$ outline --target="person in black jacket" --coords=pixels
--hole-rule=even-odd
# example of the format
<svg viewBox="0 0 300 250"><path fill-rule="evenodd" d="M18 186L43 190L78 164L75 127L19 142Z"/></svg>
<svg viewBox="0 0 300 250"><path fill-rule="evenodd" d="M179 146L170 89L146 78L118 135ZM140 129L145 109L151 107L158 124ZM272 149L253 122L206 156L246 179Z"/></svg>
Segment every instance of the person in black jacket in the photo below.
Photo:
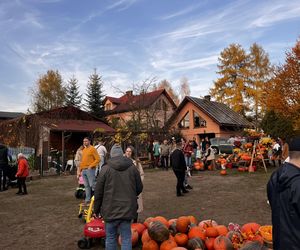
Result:
<svg viewBox="0 0 300 250"><path fill-rule="evenodd" d="M6 179L8 176L9 167L8 164L9 155L8 154L8 148L4 145L0 144L0 192L3 191L7 190L6 183ZM2 186L2 191L1 189ZM2 181L3 179L3 183Z"/></svg>
<svg viewBox="0 0 300 250"><path fill-rule="evenodd" d="M103 166L98 176L94 196L94 212L96 217L101 215L105 222L106 238L105 245L105 249L109 250L113 250L117 249L117 235L119 229L122 241L122 249L132 249L131 234L131 221L135 218L137 209L137 197L143 191L143 186L140 175L132 160L124 156L122 149L119 144L115 144L111 150L110 154L111 158L107 162L107 164Z"/></svg>
<svg viewBox="0 0 300 250"><path fill-rule="evenodd" d="M268 197L272 211L273 237L273 242L274 250L300 250L300 136L292 139L289 144L290 150L289 154L290 160L284 163L283 166L276 170L271 176L267 186L267 191Z"/></svg>
<svg viewBox="0 0 300 250"><path fill-rule="evenodd" d="M184 186L185 173L186 169L186 164L183 152L182 151L182 144L180 139L179 138L176 142L176 148L172 153L170 157L171 165L175 174L177 179L177 183L176 188L177 196L183 196L182 192L183 193L187 193L189 192Z"/></svg>

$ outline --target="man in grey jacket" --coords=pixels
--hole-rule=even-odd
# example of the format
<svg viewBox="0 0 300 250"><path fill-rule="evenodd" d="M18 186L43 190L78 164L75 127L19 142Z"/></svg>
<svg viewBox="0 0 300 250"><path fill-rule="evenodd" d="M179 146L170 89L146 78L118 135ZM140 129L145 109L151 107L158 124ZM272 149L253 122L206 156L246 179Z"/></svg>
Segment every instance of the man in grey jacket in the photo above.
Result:
<svg viewBox="0 0 300 250"><path fill-rule="evenodd" d="M110 154L111 159L102 168L99 174L96 185L94 199L95 197L94 212L96 216L101 215L105 221L106 239L105 248L108 250L117 250L117 232L120 231L122 242L122 249L126 250L132 249L131 238L131 220L135 218L137 207L137 196L142 192L143 186L138 170L133 164L132 160L124 156L121 147L116 143L112 148Z"/></svg>

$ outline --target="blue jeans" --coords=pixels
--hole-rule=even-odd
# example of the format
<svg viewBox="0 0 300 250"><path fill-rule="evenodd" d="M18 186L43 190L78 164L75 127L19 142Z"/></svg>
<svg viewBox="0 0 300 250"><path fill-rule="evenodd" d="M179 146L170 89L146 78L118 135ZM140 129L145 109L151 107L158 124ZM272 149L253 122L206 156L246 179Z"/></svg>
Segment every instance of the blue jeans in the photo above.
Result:
<svg viewBox="0 0 300 250"><path fill-rule="evenodd" d="M86 169L82 170L82 175L84 183L86 197L85 198L85 202L89 202L91 198L91 194L93 189L94 191L95 181L95 168L91 168L93 169Z"/></svg>
<svg viewBox="0 0 300 250"><path fill-rule="evenodd" d="M185 158L186 166L189 167L192 165L191 162L191 156L186 156L185 154Z"/></svg>
<svg viewBox="0 0 300 250"><path fill-rule="evenodd" d="M124 250L130 250L132 249L131 230L131 221L129 220L123 220L119 219L113 221L105 222L106 238L105 245L105 249L108 250L116 250L117 248L117 239L118 229L121 236L122 246L121 244L121 249Z"/></svg>

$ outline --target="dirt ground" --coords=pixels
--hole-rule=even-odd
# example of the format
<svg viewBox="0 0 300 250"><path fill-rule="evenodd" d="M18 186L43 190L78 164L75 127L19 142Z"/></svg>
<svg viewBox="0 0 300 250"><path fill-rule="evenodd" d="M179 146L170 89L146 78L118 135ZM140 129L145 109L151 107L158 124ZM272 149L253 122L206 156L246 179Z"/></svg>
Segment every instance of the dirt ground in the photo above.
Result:
<svg viewBox="0 0 300 250"><path fill-rule="evenodd" d="M175 192L176 179L172 171L152 170L154 169L145 170L144 191L144 211L139 218L142 222L146 217L161 215L169 219L183 215L195 215L199 220L206 219L214 219L220 224L226 224L230 222L243 223L255 221L261 224L271 224L271 212L266 200L266 184L273 169L269 167L267 175L262 169L255 173L238 173L236 169L230 171L227 176L220 176L218 171L197 172L188 180L194 189L183 197L176 197ZM1 204L0 209L0 249L8 250L25 249L41 249L45 250L60 249L77 249L77 242L83 235L83 222L77 217L79 200L74 197L74 192L77 185L76 176L62 176L58 177L51 177L35 180L28 183L29 196L15 196L17 190L13 189L0 193ZM92 249L100 249L99 245Z"/></svg>

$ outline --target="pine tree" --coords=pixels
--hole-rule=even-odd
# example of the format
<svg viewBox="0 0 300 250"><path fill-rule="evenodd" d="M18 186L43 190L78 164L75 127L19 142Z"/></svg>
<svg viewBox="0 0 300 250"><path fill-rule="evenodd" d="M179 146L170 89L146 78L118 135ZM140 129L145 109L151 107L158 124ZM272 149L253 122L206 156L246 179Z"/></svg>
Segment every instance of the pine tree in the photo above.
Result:
<svg viewBox="0 0 300 250"><path fill-rule="evenodd" d="M78 80L74 77L76 76L73 76L69 79L68 84L66 87L66 105L70 105L79 107L81 104L82 99L82 95L79 94Z"/></svg>
<svg viewBox="0 0 300 250"><path fill-rule="evenodd" d="M104 97L102 89L103 85L103 83L101 78L102 77L97 74L96 69L95 69L93 74L89 76L89 79L87 87L86 99L85 100L87 104L88 111L93 115L99 117L103 117L104 111L103 101Z"/></svg>

